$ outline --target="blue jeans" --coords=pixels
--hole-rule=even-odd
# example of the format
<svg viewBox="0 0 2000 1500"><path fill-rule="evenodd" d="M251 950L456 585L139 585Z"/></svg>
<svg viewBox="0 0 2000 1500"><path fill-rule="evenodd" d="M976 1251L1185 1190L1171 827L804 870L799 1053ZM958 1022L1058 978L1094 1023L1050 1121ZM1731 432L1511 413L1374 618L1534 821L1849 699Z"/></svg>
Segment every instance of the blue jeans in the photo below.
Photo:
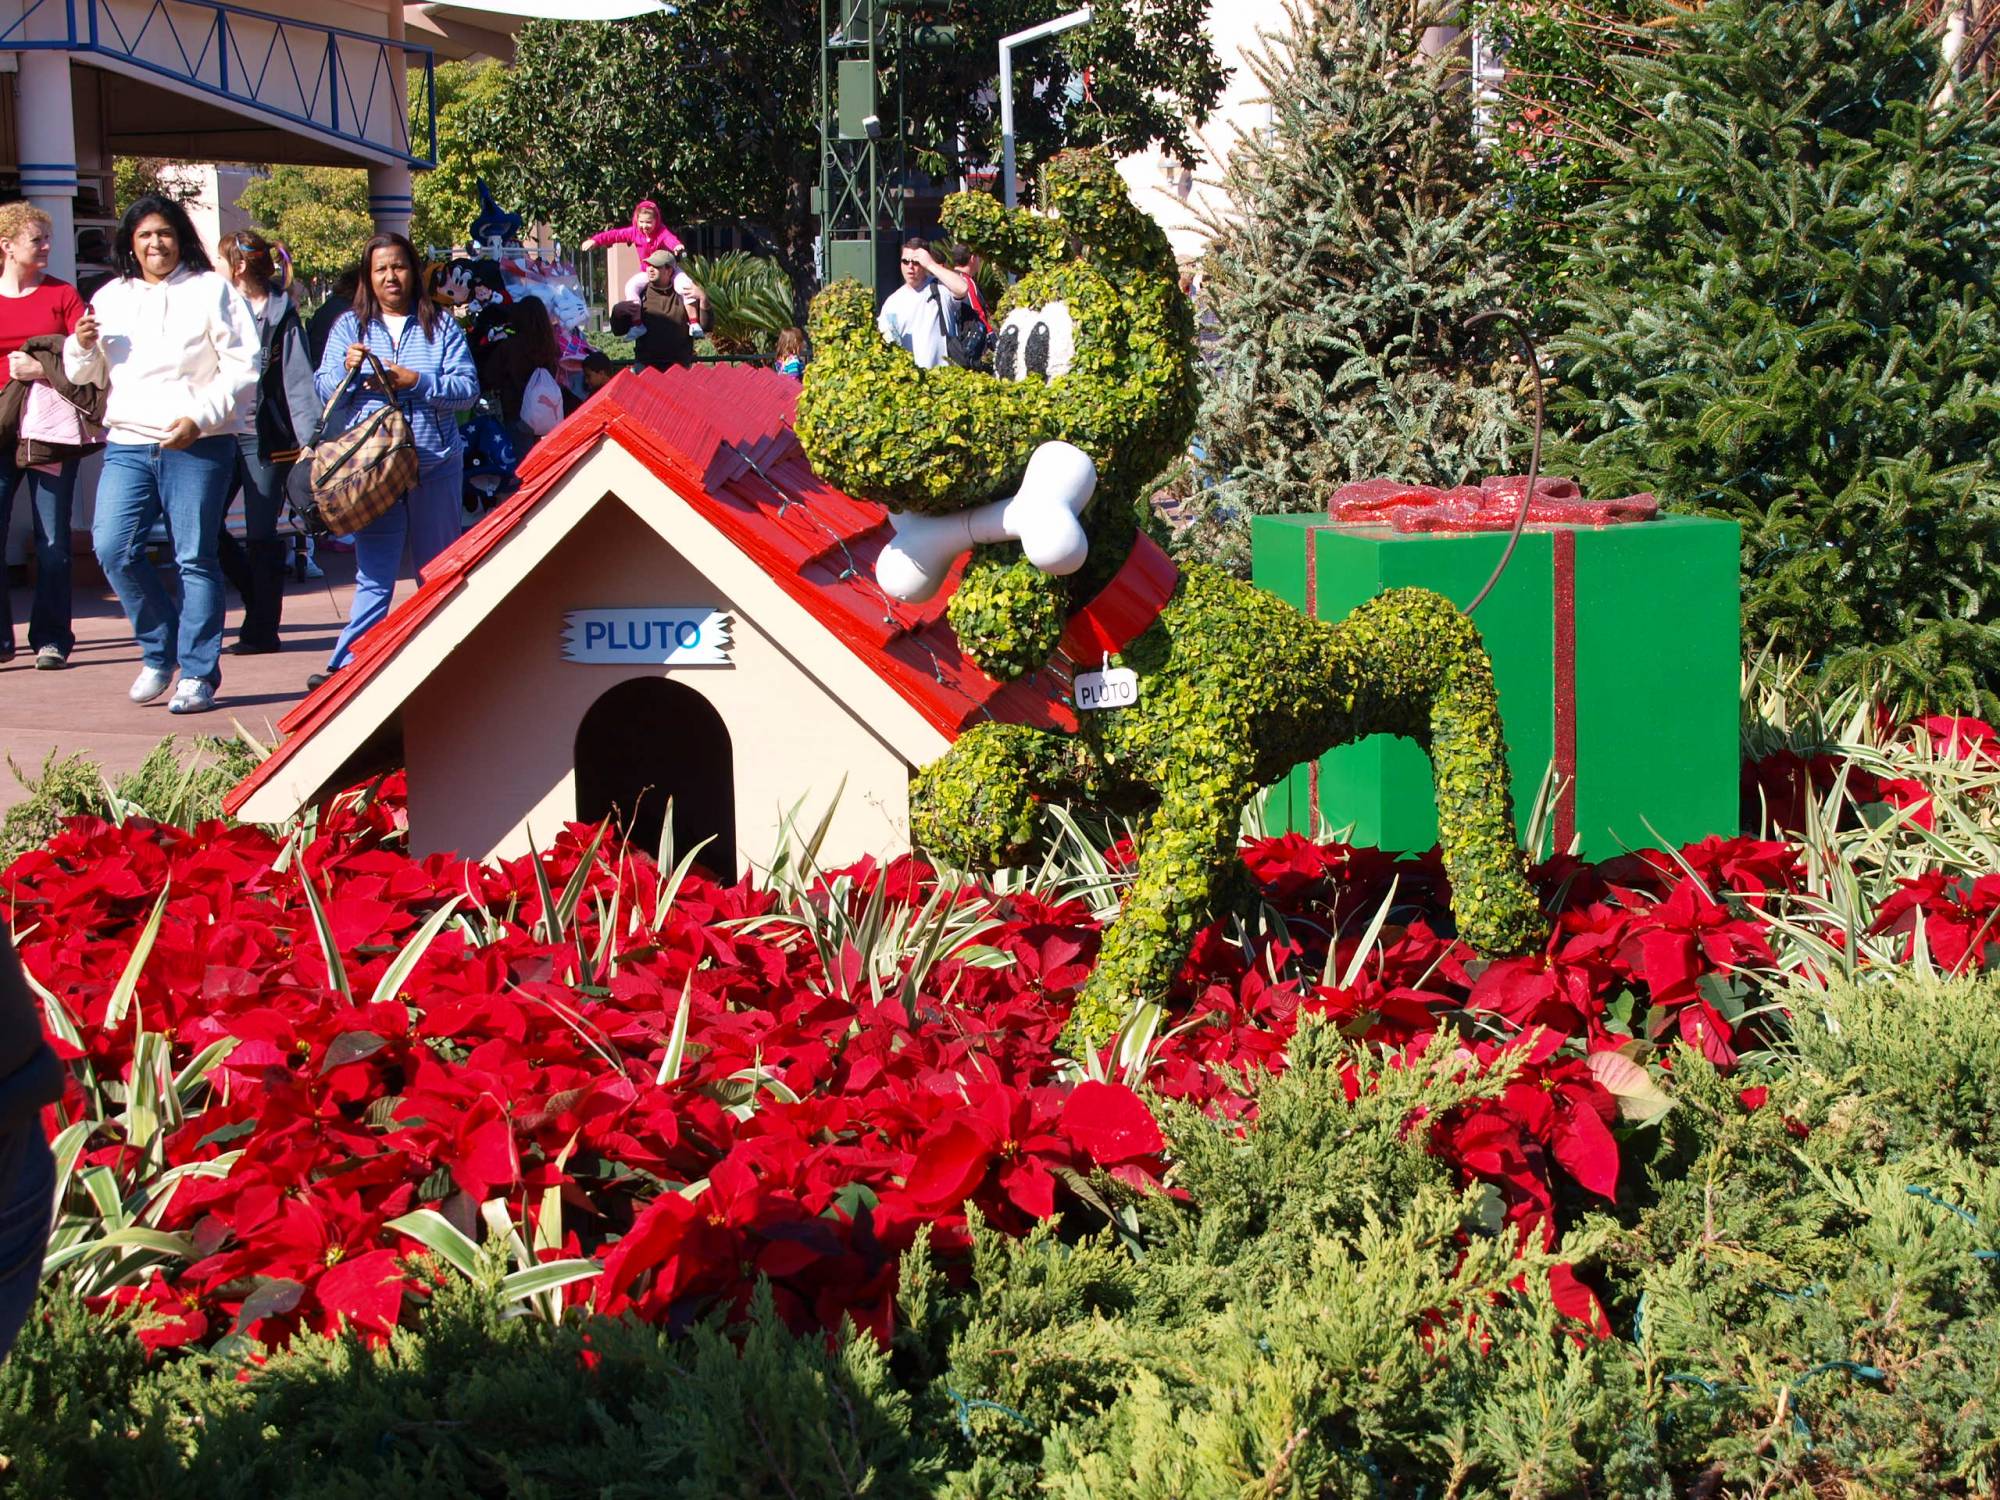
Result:
<svg viewBox="0 0 2000 1500"><path fill-rule="evenodd" d="M233 434L200 438L184 450L169 450L157 445L110 444L98 488L93 543L97 559L124 607L147 667L166 672L178 661L182 678L220 685L219 661L225 604L216 540L238 457L238 444ZM144 552L151 529L164 516L181 585L178 605L168 594Z"/></svg>
<svg viewBox="0 0 2000 1500"><path fill-rule="evenodd" d="M63 463L55 475L18 468L12 446L0 445L0 540L8 533L15 495L25 486L31 498L33 544L36 578L28 635L30 651L53 645L67 655L73 648L71 572L71 535L72 505L78 464L74 460ZM4 616L4 646L14 646L14 617L4 567L0 567L0 616Z"/></svg>
<svg viewBox="0 0 2000 1500"><path fill-rule="evenodd" d="M462 458L455 456L435 470L422 475L406 498L353 536L356 578L350 617L329 660L329 671L346 665L354 641L387 616L407 544L417 574L457 539L462 498Z"/></svg>

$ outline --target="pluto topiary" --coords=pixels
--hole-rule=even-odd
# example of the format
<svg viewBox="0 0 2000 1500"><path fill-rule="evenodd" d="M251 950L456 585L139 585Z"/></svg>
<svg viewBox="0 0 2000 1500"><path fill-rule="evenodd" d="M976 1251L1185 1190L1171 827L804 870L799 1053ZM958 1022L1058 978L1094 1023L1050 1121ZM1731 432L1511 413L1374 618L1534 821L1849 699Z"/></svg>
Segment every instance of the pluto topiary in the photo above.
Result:
<svg viewBox="0 0 2000 1500"><path fill-rule="evenodd" d="M1141 486L1184 446L1196 410L1192 317L1162 231L1132 205L1108 157L1068 151L1046 167L1041 214L1007 210L986 194L957 194L944 207L945 230L1020 276L994 311L1002 329L995 375L951 366L925 371L878 334L867 289L845 282L820 293L811 312L815 355L799 402L798 433L815 468L832 483L896 511L896 536L877 565L883 588L907 600L929 597L968 542L978 544L948 610L967 656L1000 681L1048 666L1080 674L1118 666L1136 675L1129 704L1080 711L1076 736L999 722L976 725L913 783L914 839L951 862L983 871L1021 860L1035 843L1043 803L1068 799L1136 814L1145 830L1134 883L1070 1023L1075 1041L1101 1042L1141 1000L1162 998L1232 875L1241 809L1258 788L1329 749L1378 732L1405 735L1427 748L1434 765L1442 850L1462 935L1485 952L1522 952L1547 931L1518 850L1492 672L1475 627L1443 597L1415 588L1386 592L1336 625L1307 619L1276 598L1201 565L1179 573L1137 526Z"/></svg>

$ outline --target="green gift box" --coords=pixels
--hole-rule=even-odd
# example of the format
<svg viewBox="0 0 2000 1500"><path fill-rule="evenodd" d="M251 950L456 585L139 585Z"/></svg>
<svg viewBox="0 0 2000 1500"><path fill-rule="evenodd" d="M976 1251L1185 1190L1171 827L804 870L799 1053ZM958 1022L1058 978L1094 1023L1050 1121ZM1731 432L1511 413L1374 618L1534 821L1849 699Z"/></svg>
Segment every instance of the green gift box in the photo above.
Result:
<svg viewBox="0 0 2000 1500"><path fill-rule="evenodd" d="M1524 832L1536 795L1552 765L1563 791L1539 856L1579 838L1582 856L1597 861L1631 848L1690 842L1738 828L1740 673L1739 535L1735 524L1704 517L1663 516L1629 525L1540 527L1523 533L1507 568L1474 617L1493 663L1512 776L1517 823ZM1405 533L1329 522L1323 514L1253 518L1253 580L1311 616L1333 622L1385 589L1415 585L1437 591L1464 608L1484 585L1507 547L1506 533ZM1295 769L1269 796L1271 825L1300 832L1352 826L1353 843L1401 851L1425 851L1437 841L1430 763L1417 744L1378 734Z"/></svg>

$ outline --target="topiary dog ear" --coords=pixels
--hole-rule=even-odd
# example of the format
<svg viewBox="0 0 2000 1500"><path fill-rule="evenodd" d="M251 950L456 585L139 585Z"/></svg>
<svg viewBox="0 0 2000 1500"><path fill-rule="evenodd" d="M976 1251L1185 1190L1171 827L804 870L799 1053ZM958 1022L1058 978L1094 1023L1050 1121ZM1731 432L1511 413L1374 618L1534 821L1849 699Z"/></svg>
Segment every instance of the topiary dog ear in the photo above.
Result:
<svg viewBox="0 0 2000 1500"><path fill-rule="evenodd" d="M1019 276L1058 265L1071 257L1065 229L1054 220L1020 209L1008 209L991 194L969 190L948 197L941 210L941 226L952 240L969 246L1008 272Z"/></svg>
<svg viewBox="0 0 2000 1500"><path fill-rule="evenodd" d="M1158 223L1134 204L1111 156L1101 149L1081 148L1063 151L1046 163L1041 180L1042 199L1087 260L1094 262L1116 282L1119 274L1151 274L1175 281L1176 268L1170 244Z"/></svg>

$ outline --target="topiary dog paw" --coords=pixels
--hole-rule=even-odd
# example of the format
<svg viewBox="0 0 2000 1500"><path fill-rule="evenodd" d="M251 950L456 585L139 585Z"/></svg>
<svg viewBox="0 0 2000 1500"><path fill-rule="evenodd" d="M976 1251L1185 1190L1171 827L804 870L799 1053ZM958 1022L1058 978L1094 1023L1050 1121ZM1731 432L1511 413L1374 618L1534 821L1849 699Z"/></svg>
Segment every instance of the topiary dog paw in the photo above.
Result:
<svg viewBox="0 0 2000 1500"><path fill-rule="evenodd" d="M947 615L961 648L980 669L996 681L1008 682L1031 673L1045 663L1060 642L1066 622L1066 596L1060 581L1045 575L1014 548L994 546L977 549L947 607Z"/></svg>

